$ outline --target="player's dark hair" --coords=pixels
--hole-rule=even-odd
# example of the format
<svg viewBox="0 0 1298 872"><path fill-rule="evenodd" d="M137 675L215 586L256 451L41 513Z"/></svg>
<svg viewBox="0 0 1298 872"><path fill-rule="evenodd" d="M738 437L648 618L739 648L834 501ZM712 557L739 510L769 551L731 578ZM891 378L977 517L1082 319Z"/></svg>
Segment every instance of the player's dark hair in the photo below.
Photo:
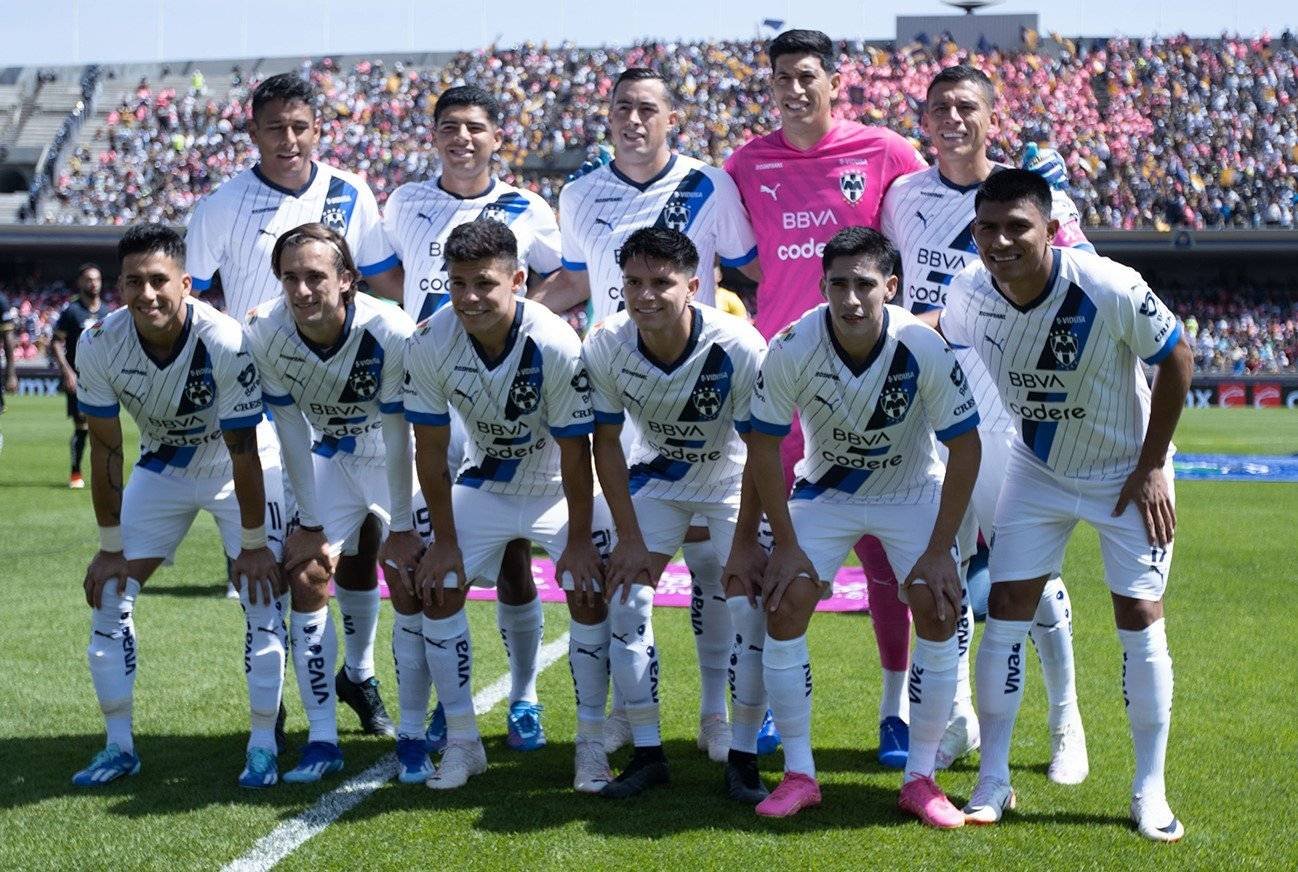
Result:
<svg viewBox="0 0 1298 872"><path fill-rule="evenodd" d="M668 84L665 78L656 70L644 67L631 67L624 70L617 78L612 89L612 94L616 95L618 89L623 83L643 81L660 81L669 106L673 106L675 102L675 94L673 90Z"/></svg>
<svg viewBox="0 0 1298 872"><path fill-rule="evenodd" d="M1049 184L1041 175L1027 170L1010 168L995 172L984 181L975 195L975 214L983 202L1008 203L1026 199L1034 203L1045 220L1049 221L1052 213L1052 196Z"/></svg>
<svg viewBox="0 0 1298 872"><path fill-rule="evenodd" d="M311 111L314 118L318 113L318 92L312 83L297 73L282 73L270 77L261 82L252 93L252 111L254 119L267 104L279 100L288 103L301 100Z"/></svg>
<svg viewBox="0 0 1298 872"><path fill-rule="evenodd" d="M79 280L81 276L89 271L94 270L100 272L102 278L103 271L96 262L84 262L77 268L76 279Z"/></svg>
<svg viewBox="0 0 1298 872"><path fill-rule="evenodd" d="M768 44L767 50L770 66L774 68L779 57L787 55L803 55L810 54L818 57L825 72L830 75L837 73L837 63L832 42L828 35L820 31L801 29L792 29L779 34Z"/></svg>
<svg viewBox="0 0 1298 872"><path fill-rule="evenodd" d="M434 127L445 112L458 107L481 107L493 125L498 125L501 115L501 110L498 100L489 92L478 85L463 85L450 88L440 95L434 107L433 115Z"/></svg>
<svg viewBox="0 0 1298 872"><path fill-rule="evenodd" d="M835 259L841 257L866 257L873 263L882 275L886 277L896 274L900 263L899 252L889 239L876 230L861 226L849 226L838 231L825 245L822 257L822 269L828 274Z"/></svg>
<svg viewBox="0 0 1298 872"><path fill-rule="evenodd" d="M518 248L516 236L504 223L489 219L480 219L459 225L450 232L444 247L445 258L448 263L461 263L473 261L500 259L510 264L511 269L518 267Z"/></svg>
<svg viewBox="0 0 1298 872"><path fill-rule="evenodd" d="M926 101L931 98L931 94L935 87L946 84L971 83L981 91L989 108L995 107L996 89L990 78L982 71L967 64L959 64L947 68L938 73L929 84L926 93Z"/></svg>
<svg viewBox="0 0 1298 872"><path fill-rule="evenodd" d="M184 240L173 228L157 223L134 224L124 233L117 246L117 253L119 268L127 256L142 254L146 255L160 252L175 261L183 270L186 258L186 249Z"/></svg>
<svg viewBox="0 0 1298 872"><path fill-rule="evenodd" d="M684 233L670 228L646 227L634 231L625 241L617 253L618 266L624 268L635 257L667 262L675 272L690 276L695 275L701 259L695 245Z"/></svg>
<svg viewBox="0 0 1298 872"><path fill-rule="evenodd" d="M349 302L354 296L360 274L345 238L335 230L320 223L307 223L290 230L283 234L278 238L272 251L271 259L272 271L278 280L281 276L281 263L285 250L316 242L323 244L332 251L334 269L340 278L345 274L349 275L351 287L344 294L344 299Z"/></svg>

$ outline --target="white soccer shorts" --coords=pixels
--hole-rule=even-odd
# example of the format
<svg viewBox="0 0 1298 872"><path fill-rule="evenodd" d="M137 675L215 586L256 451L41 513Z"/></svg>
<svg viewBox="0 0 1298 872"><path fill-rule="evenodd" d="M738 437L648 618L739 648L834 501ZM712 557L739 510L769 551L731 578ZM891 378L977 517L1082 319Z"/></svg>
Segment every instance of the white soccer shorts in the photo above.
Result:
<svg viewBox="0 0 1298 872"><path fill-rule="evenodd" d="M957 536L960 552L966 559L972 557L976 551L978 534L981 529L985 539L990 541L994 525L996 508L1005 479L1014 440L1018 438L1016 433L1008 431L986 433L980 428L981 459L978 473L968 507ZM938 445L945 463L946 455L945 446Z"/></svg>
<svg viewBox="0 0 1298 872"><path fill-rule="evenodd" d="M312 454L321 521L333 556L354 556L358 551L360 531L367 516L374 513L382 525L382 538L387 536L391 521L387 474L382 459L360 459L342 453L328 458ZM421 492L416 486L411 503L415 530L428 541L429 536L425 534L427 513ZM426 521L421 527L420 518Z"/></svg>
<svg viewBox="0 0 1298 872"><path fill-rule="evenodd" d="M709 529L710 541L722 566L728 558L733 539L739 510L739 494L735 493L732 498L722 502L708 502L658 499L651 497L632 496L632 500L642 537L649 552L671 556L683 545L687 529L692 526L705 526Z"/></svg>

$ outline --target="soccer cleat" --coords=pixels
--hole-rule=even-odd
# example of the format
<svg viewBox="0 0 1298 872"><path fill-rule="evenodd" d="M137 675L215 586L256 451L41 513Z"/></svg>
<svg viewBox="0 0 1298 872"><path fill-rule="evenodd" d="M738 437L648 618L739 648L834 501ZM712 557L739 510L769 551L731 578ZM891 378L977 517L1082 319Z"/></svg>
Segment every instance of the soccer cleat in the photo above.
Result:
<svg viewBox="0 0 1298 872"><path fill-rule="evenodd" d="M372 676L360 683L351 681L344 666L337 672L335 687L338 699L353 709L359 718L363 732L370 735L395 736L395 727L388 714L379 693L379 683L377 677Z"/></svg>
<svg viewBox="0 0 1298 872"><path fill-rule="evenodd" d="M895 716L888 716L881 721L879 727L879 741L878 760L883 766L894 769L904 769L908 756L909 734L908 723Z"/></svg>
<svg viewBox="0 0 1298 872"><path fill-rule="evenodd" d="M256 789L269 787L274 785L278 782L277 755L269 749L261 748L252 748L247 751L245 767L238 779L238 786L245 788Z"/></svg>
<svg viewBox="0 0 1298 872"><path fill-rule="evenodd" d="M72 472L70 476L68 485L69 489L78 490L83 489L86 487L84 479L81 473L77 472Z"/></svg>
<svg viewBox="0 0 1298 872"><path fill-rule="evenodd" d="M487 768L487 760L484 748L480 739L462 740L449 741L440 763L433 774L426 780L426 787L437 790L447 790L462 787L470 777L484 773Z"/></svg>
<svg viewBox="0 0 1298 872"><path fill-rule="evenodd" d="M970 708L959 707L947 726L939 745L935 760L936 770L947 770L952 764L980 747L980 728L976 713Z"/></svg>
<svg viewBox="0 0 1298 872"><path fill-rule="evenodd" d="M1016 795L1009 783L993 777L980 777L973 790L969 800L963 809L965 823L977 825L989 825L998 823L1006 810L1013 810L1017 803Z"/></svg>
<svg viewBox="0 0 1298 872"><path fill-rule="evenodd" d="M602 743L597 740L578 740L575 747L573 787L577 792L593 794L597 794L612 781L612 776Z"/></svg>
<svg viewBox="0 0 1298 872"><path fill-rule="evenodd" d="M1063 785L1074 785L1082 783L1089 774L1089 763L1084 730L1079 716L1075 716L1066 723L1061 730L1051 734L1052 756L1048 771L1048 777L1052 782Z"/></svg>
<svg viewBox="0 0 1298 872"><path fill-rule="evenodd" d="M669 767L661 746L636 747L631 759L624 770L613 780L602 788L599 795L607 798L624 799L636 796L657 785L665 785L670 783Z"/></svg>
<svg viewBox="0 0 1298 872"><path fill-rule="evenodd" d="M797 772L786 772L782 781L755 809L758 815L766 817L791 817L806 808L818 806L821 802L821 793L818 783L812 776Z"/></svg>
<svg viewBox="0 0 1298 872"><path fill-rule="evenodd" d="M512 702L507 713L507 731L506 744L513 749L523 751L538 750L546 745L546 737L540 721L540 714L543 708L539 703L521 700Z"/></svg>
<svg viewBox="0 0 1298 872"><path fill-rule="evenodd" d="M447 743L447 725L444 707L439 702L429 720L425 735L425 745L428 753L437 753L445 750Z"/></svg>
<svg viewBox="0 0 1298 872"><path fill-rule="evenodd" d="M712 762L723 763L727 761L730 747L732 732L729 724L723 715L710 715L700 720L697 742L698 749L706 751Z"/></svg>
<svg viewBox="0 0 1298 872"><path fill-rule="evenodd" d="M141 759L132 752L122 751L117 744L109 744L106 748L96 754L87 767L74 774L71 781L75 786L86 787L99 786L123 777L137 775L141 769Z"/></svg>
<svg viewBox="0 0 1298 872"><path fill-rule="evenodd" d="M282 701L280 702L274 730L277 754L281 755L286 753L288 747L285 727L286 721L286 710Z"/></svg>
<svg viewBox="0 0 1298 872"><path fill-rule="evenodd" d="M761 779L757 761L757 755L730 749L724 772L725 787L729 798L737 802L755 806L765 800L770 794Z"/></svg>
<svg viewBox="0 0 1298 872"><path fill-rule="evenodd" d="M298 764L283 775L281 779L287 783L312 783L320 781L323 776L339 772L343 769L344 763L343 756L337 744L320 741L311 741L302 749Z"/></svg>
<svg viewBox="0 0 1298 872"><path fill-rule="evenodd" d="M955 829L963 826L965 822L965 815L953 805L931 776L920 776L903 785L899 797L898 804L901 809L916 816L925 825L940 829Z"/></svg>
<svg viewBox="0 0 1298 872"><path fill-rule="evenodd" d="M632 742L632 732L628 717L624 709L611 709L606 719L603 737L603 742L606 754L611 754Z"/></svg>
<svg viewBox="0 0 1298 872"><path fill-rule="evenodd" d="M757 753L764 756L775 752L780 747L781 741L779 733L774 724L773 715L769 708L764 718L757 737Z"/></svg>
<svg viewBox="0 0 1298 872"><path fill-rule="evenodd" d="M1170 843L1179 841L1185 834L1184 826L1173 813L1165 800L1147 799L1137 794L1131 801L1130 814L1141 836L1151 840Z"/></svg>
<svg viewBox="0 0 1298 872"><path fill-rule="evenodd" d="M426 750L424 740L417 738L398 738L396 744L396 754L399 764L398 779L403 784L424 784L434 773L434 768Z"/></svg>

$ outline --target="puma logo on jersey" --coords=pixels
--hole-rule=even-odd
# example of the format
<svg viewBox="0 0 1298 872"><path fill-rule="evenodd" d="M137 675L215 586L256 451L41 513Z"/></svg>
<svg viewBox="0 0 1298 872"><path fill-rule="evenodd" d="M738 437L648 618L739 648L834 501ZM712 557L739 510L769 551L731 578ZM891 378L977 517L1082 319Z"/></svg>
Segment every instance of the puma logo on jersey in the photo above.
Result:
<svg viewBox="0 0 1298 872"><path fill-rule="evenodd" d="M601 218L595 218L593 222L597 225L602 225L611 230L613 229L613 225L611 221Z"/></svg>
<svg viewBox="0 0 1298 872"><path fill-rule="evenodd" d="M919 218L925 229L927 229L927 218L918 210L916 210L915 214L917 218Z"/></svg>
<svg viewBox="0 0 1298 872"><path fill-rule="evenodd" d="M760 192L768 194L775 202L778 198L778 189L783 183L776 183L772 186L760 185Z"/></svg>

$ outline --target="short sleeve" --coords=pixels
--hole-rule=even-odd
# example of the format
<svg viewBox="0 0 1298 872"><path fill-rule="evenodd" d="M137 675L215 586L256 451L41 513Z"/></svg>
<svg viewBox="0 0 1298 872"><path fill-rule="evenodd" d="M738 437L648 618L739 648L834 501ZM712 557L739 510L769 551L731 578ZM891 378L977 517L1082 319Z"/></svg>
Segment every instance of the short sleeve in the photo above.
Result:
<svg viewBox="0 0 1298 872"><path fill-rule="evenodd" d="M734 426L739 433L747 433L751 428L751 420L754 390L766 350L765 342L754 329L750 336L746 333L736 349L732 387Z"/></svg>
<svg viewBox="0 0 1298 872"><path fill-rule="evenodd" d="M247 332L247 345L253 357L261 384L262 398L265 403L271 406L286 406L293 405L295 401L286 385L277 373L263 347L263 343L259 331L250 323Z"/></svg>
<svg viewBox="0 0 1298 872"><path fill-rule="evenodd" d="M930 425L939 441L948 442L976 427L979 417L971 386L953 351L937 337L931 337L932 351L926 355L920 378L919 387Z"/></svg>
<svg viewBox="0 0 1298 872"><path fill-rule="evenodd" d="M376 200L368 185L360 182L357 196L356 211L353 217L358 240L354 254L357 267L363 277L381 274L398 266L401 262L390 243L384 230Z"/></svg>
<svg viewBox="0 0 1298 872"><path fill-rule="evenodd" d="M757 244L750 220L733 179L727 173L713 171L712 176L715 182L717 201L717 221L716 226L717 250L721 263L727 267L737 268L748 264L757 257Z"/></svg>
<svg viewBox="0 0 1298 872"><path fill-rule="evenodd" d="M796 374L800 365L793 350L778 340L767 353L754 381L750 411L751 429L764 434L783 437L790 432L796 400Z"/></svg>
<svg viewBox="0 0 1298 872"><path fill-rule="evenodd" d="M582 355L589 377L595 424L622 424L625 419L625 409L621 399L620 390L611 375L607 361L606 344L608 340L599 328L589 334L583 345Z"/></svg>
<svg viewBox="0 0 1298 872"><path fill-rule="evenodd" d="M217 388L217 410L220 429L224 431L255 427L262 419L262 387L257 367L245 336L241 331L238 335L238 344L223 348L216 356L214 372Z"/></svg>
<svg viewBox="0 0 1298 872"><path fill-rule="evenodd" d="M91 328L81 335L77 348L77 402L79 411L85 415L104 418L114 418L119 415L120 409L117 396L107 378L101 355L102 337L95 334L99 328Z"/></svg>
<svg viewBox="0 0 1298 872"><path fill-rule="evenodd" d="M970 267L953 277L947 290L945 305L941 313L939 322L941 333L950 345L958 347L968 347L974 344L974 337L969 325L970 306L972 302L973 281Z"/></svg>
<svg viewBox="0 0 1298 872"><path fill-rule="evenodd" d="M66 307L61 310L54 326L54 333L57 335L61 334L65 337L76 330L73 317L68 307ZM0 320L5 320L5 315L0 313Z"/></svg>
<svg viewBox="0 0 1298 872"><path fill-rule="evenodd" d="M381 381L379 397L380 411L385 414L402 414L404 410L403 400L406 352L411 331L402 320L395 324L384 325L387 335L384 344L385 355L381 375Z"/></svg>
<svg viewBox="0 0 1298 872"><path fill-rule="evenodd" d="M402 234L398 232L401 219L402 205L405 199L404 192L405 185L397 189L387 200L382 212L381 222L387 242L392 248L398 259L403 262L409 259L407 253L404 249Z"/></svg>
<svg viewBox="0 0 1298 872"><path fill-rule="evenodd" d="M422 336L417 332L408 340L405 355L405 374L403 382L402 402L406 419L413 425L446 426L450 424L449 410L445 396L445 386L440 376L441 360L434 347L433 337ZM420 330L430 329L427 325Z"/></svg>
<svg viewBox="0 0 1298 872"><path fill-rule="evenodd" d="M539 197L529 197L529 211L532 222L532 238L526 256L527 265L532 272L543 276L554 272L562 266L562 242L559 227L553 212L547 203Z"/></svg>
<svg viewBox="0 0 1298 872"><path fill-rule="evenodd" d="M1129 346L1147 364L1156 365L1170 354L1181 336L1181 327L1175 316L1135 271L1123 268L1115 278L1122 282L1117 289L1117 310L1118 338Z"/></svg>
<svg viewBox="0 0 1298 872"><path fill-rule="evenodd" d="M186 271L191 275L193 290L200 292L209 290L223 258L226 235L217 231L213 226L213 210L217 208L210 196L200 200L192 211L186 232Z"/></svg>
<svg viewBox="0 0 1298 872"><path fill-rule="evenodd" d="M928 164L916 150L907 139L898 134L894 134L889 137L887 166L892 173L883 179L883 187L885 194L890 186L900 177L927 168Z"/></svg>
<svg viewBox="0 0 1298 872"><path fill-rule="evenodd" d="M561 190L560 199L559 224L561 240L561 263L563 268L572 271L585 271L587 267L587 255L580 239L573 213L577 206L575 189L570 185Z"/></svg>
<svg viewBox="0 0 1298 872"><path fill-rule="evenodd" d="M544 366L549 371L543 381L543 392L546 410L545 417L548 428L555 438L568 438L589 435L594 429L590 379L574 334L571 342L552 343L545 348Z"/></svg>

